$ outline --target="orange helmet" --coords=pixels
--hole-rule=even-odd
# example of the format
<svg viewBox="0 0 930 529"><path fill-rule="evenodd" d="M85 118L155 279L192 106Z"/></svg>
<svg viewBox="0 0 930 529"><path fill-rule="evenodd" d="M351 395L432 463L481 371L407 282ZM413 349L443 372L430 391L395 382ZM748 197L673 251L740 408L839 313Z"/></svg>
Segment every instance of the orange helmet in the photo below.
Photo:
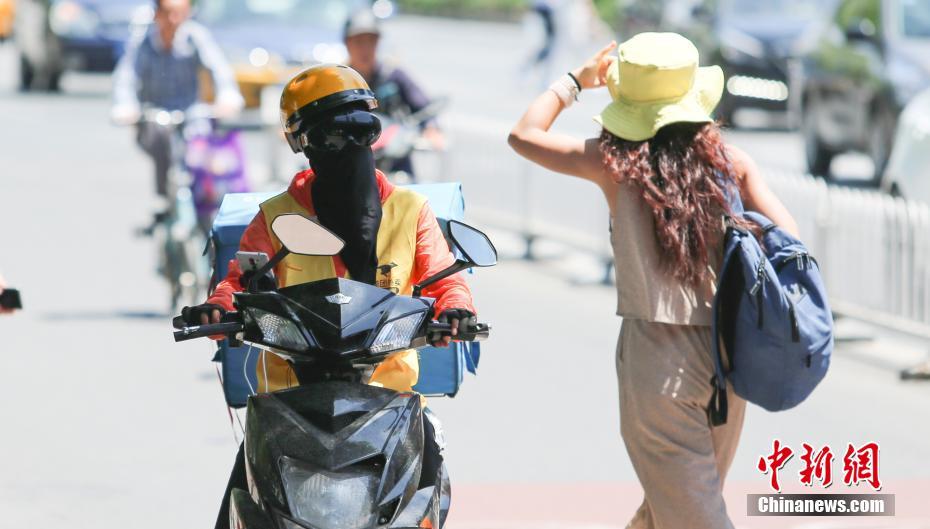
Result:
<svg viewBox="0 0 930 529"><path fill-rule="evenodd" d="M301 152L307 142L300 137L323 114L335 108L352 103L364 102L370 111L378 106L375 96L362 76L350 67L336 64L319 64L306 69L298 74L285 85L280 100L280 115L285 137L294 152Z"/></svg>

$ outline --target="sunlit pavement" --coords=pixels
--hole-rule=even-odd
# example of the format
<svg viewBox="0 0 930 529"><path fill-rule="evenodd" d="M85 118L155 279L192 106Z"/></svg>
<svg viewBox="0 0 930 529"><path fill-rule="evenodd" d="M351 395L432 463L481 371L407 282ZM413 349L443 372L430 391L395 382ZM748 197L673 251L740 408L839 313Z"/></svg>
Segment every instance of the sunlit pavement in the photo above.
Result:
<svg viewBox="0 0 930 529"><path fill-rule="evenodd" d="M642 491L635 483L571 483L549 484L526 483L524 484L462 485L453 489L454 505L449 524L450 529L622 529L642 501ZM896 494L896 515L892 517L746 517L746 495L769 493L757 483L741 482L726 485L725 496L731 517L737 529L930 529L930 507L923 505L930 490L930 482L901 483L899 488L887 485L882 492ZM798 493L811 491L797 488L785 492ZM835 488L824 492L843 493Z"/></svg>
<svg viewBox="0 0 930 529"><path fill-rule="evenodd" d="M67 76L65 96L0 94L0 183L5 206L0 209L0 269L12 285L21 289L26 310L12 318L0 318L5 398L0 407L0 527L142 528L210 526L236 446L206 343L173 344L165 306L168 292L155 275L153 243L131 235L151 214L151 170L127 131L107 124L107 77ZM590 283L600 277L599 262L553 243L540 246L538 263L516 260L522 249L510 226L494 225L475 213L511 206L522 166L503 144L508 125L518 116L533 90L520 91L502 73L521 56L518 29L493 25L490 41L485 26L401 19L392 23L407 38L443 43L435 46L399 46L418 79L453 98L447 125L454 140L447 177L464 181L473 223L490 229L504 259L498 268L479 271L471 280L481 317L493 325L492 339L485 344L478 378L469 376L458 398L430 401L444 422L454 491L450 528L622 528L643 497L620 439L613 354L619 325L612 288ZM796 410L773 415L751 407L726 493L737 527L856 528L927 527L930 469L930 393L924 383L900 384L894 367L920 355L921 345L895 341L879 333L874 341L841 343L831 373L812 398ZM754 465L776 437L796 448L803 442L841 449L848 443L880 442L884 492L898 494L896 518L745 518L745 493L767 493L767 482ZM536 174L537 208L564 223L605 231L598 193L582 182ZM731 135L763 163L802 168L800 141L792 134L769 131ZM589 117L601 106L596 94L588 94L563 124L567 130L592 131ZM0 49L0 82L10 86L9 54ZM251 149L252 167L262 170L264 149ZM797 467L792 467L785 480L796 481ZM262 139L250 137L249 146L263 146Z"/></svg>

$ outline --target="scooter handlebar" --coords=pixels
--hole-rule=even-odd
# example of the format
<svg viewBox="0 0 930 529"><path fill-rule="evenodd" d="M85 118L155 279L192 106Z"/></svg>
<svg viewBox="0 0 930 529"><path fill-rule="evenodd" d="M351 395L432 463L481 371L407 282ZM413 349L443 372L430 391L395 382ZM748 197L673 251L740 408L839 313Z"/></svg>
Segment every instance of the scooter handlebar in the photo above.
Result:
<svg viewBox="0 0 930 529"><path fill-rule="evenodd" d="M177 342L185 341L190 339L206 337L217 335L229 335L238 333L244 329L243 324L238 322L230 322L228 323L222 323L202 325L198 326L186 327L174 332L174 340Z"/></svg>
<svg viewBox="0 0 930 529"><path fill-rule="evenodd" d="M178 330L174 332L174 338L176 342L184 341L197 338L219 335L233 335L244 330L244 326L236 312L230 312L224 315L222 322L218 323L193 326L188 326L181 316L173 318L173 325ZM483 323L474 323L458 329L455 339L457 341L482 341L488 338L490 333L490 325ZM427 334L435 333L446 334L451 333L451 324L436 321L432 321L427 324Z"/></svg>
<svg viewBox="0 0 930 529"><path fill-rule="evenodd" d="M242 331L244 326L237 312L229 312L224 314L220 323L207 324L201 325L188 325L185 321L182 316L175 316L172 321L174 328L179 330L174 332L174 338L176 342L185 341L190 339L220 335L232 335Z"/></svg>
<svg viewBox="0 0 930 529"><path fill-rule="evenodd" d="M483 323L476 323L463 327L459 327L456 336L454 337L456 341L483 341L489 337L490 329L490 325ZM428 334L437 333L447 334L451 333L451 324L435 321L431 321L427 327Z"/></svg>

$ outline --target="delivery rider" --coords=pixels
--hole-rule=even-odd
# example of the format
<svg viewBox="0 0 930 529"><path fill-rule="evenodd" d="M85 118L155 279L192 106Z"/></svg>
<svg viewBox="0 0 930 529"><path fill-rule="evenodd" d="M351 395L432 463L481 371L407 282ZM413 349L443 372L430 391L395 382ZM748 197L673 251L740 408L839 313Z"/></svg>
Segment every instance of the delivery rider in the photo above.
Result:
<svg viewBox="0 0 930 529"><path fill-rule="evenodd" d="M433 212L422 195L393 185L375 167L371 146L381 134L380 122L371 112L378 104L362 76L348 66L325 64L308 68L286 83L279 105L285 138L295 153L301 152L308 158L311 169L296 174L286 191L265 201L243 234L239 250L274 255L282 245L269 227L274 218L284 213L298 213L316 220L346 242L338 256L289 255L276 266L275 275L279 288L335 277L349 277L406 295L411 294L414 285L450 266L455 261ZM436 318L450 322L453 330L475 315L471 294L462 277L458 273L424 288L422 294L436 299ZM233 310L233 293L243 289L238 261L232 260L227 274L205 304L185 308L182 315L189 324L219 322L224 312ZM376 367L368 383L400 391L410 391L418 378L418 358L414 349L392 354ZM263 354L256 369L260 392L280 390L297 385L296 377L286 361L272 354ZM245 481L241 450L229 485ZM216 526L227 526L228 491ZM435 337L434 345L449 344L450 336Z"/></svg>

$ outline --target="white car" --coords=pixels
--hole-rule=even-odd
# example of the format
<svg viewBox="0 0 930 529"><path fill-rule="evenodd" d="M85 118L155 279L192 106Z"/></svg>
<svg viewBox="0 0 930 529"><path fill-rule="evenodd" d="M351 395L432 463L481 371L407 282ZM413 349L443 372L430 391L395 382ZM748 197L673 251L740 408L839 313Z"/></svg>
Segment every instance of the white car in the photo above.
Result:
<svg viewBox="0 0 930 529"><path fill-rule="evenodd" d="M930 88L920 93L907 104L900 116L890 159L881 183L882 188L892 194L902 196L907 199L930 204Z"/></svg>

